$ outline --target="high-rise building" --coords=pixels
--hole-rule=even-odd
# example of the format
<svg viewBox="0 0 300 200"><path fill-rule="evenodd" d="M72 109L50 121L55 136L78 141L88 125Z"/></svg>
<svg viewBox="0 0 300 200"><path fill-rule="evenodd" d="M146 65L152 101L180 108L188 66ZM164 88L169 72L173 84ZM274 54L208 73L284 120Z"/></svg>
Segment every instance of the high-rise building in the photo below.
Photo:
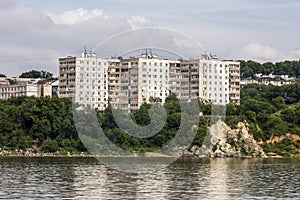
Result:
<svg viewBox="0 0 300 200"><path fill-rule="evenodd" d="M76 59L76 76L75 83L76 81L75 92L75 102L85 105L91 106L92 108L96 108L100 110L104 110L108 105L108 67L112 59L104 59L98 58L95 53L83 53L82 56Z"/></svg>
<svg viewBox="0 0 300 200"><path fill-rule="evenodd" d="M68 56L69 57L59 58L59 81L58 96L61 98L71 97L75 97L75 89L76 69L76 59L78 58L74 57Z"/></svg>
<svg viewBox="0 0 300 200"><path fill-rule="evenodd" d="M120 59L119 62L112 62L109 66L109 70L108 74L109 80L109 86L108 90L109 94L109 101L113 107L122 110L131 112L132 111L136 111L144 102L148 103L154 101L164 103L166 98L169 94L170 65L170 61L166 60L159 59L154 55L148 55L144 54L141 58L136 58Z"/></svg>
<svg viewBox="0 0 300 200"><path fill-rule="evenodd" d="M199 96L199 79L200 71L199 64L199 59L191 59L189 60L182 60L178 63L180 63L179 68L175 73L175 75L173 71L171 74L171 77L176 77L178 78L174 80L178 83L180 83L180 90L176 89L175 90L175 94L177 94L178 98L185 100L197 99ZM179 81L178 79L179 76Z"/></svg>
<svg viewBox="0 0 300 200"><path fill-rule="evenodd" d="M199 97L203 99L209 100L216 104L225 105L232 102L233 103L240 104L240 64L239 62L224 60L219 60L216 56L212 56L204 55L200 60L200 65L199 88Z"/></svg>
<svg viewBox="0 0 300 200"><path fill-rule="evenodd" d="M76 102L84 105L88 105L103 111L110 103L114 109L115 108L128 112L132 112L138 110L143 103L157 102L164 103L166 98L171 93L175 94L178 98L188 100L200 98L211 101L215 104L224 105L231 102L238 104L240 103L240 63L234 61L220 60L213 56L204 55L200 59L180 60L174 60L162 59L152 54L142 54L142 56L137 58L113 58L109 59L97 57L96 53L83 53L81 57L68 57L59 59L60 64L59 93L59 97L74 97Z"/></svg>

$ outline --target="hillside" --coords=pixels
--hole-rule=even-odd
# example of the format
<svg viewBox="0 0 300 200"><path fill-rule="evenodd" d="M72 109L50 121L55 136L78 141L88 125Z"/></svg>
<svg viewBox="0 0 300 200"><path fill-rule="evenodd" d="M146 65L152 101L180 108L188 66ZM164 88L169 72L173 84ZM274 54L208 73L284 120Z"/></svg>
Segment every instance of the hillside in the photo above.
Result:
<svg viewBox="0 0 300 200"><path fill-rule="evenodd" d="M33 152L65 153L69 152L77 153L86 151L78 136L74 125L71 101L70 99L64 99L43 97L39 98L29 97L20 97L0 101L0 144L1 152L8 152L18 150ZM242 122L246 121L249 125L249 133L253 135L254 139L259 143L266 153L272 152L284 156L289 156L299 154L300 142L297 138L300 134L300 81L293 85L286 85L281 87L261 85L248 85L241 89L241 105L228 104L226 107L227 113L226 124L232 128L236 128L238 122ZM101 124L107 137L118 146L133 152L151 152L159 149L170 141L176 134L179 128L181 115L179 103L175 96L170 95L167 100L164 106L167 111L167 121L165 125L157 135L145 139L141 139L130 136L117 127L110 107L103 112L98 112L98 120ZM204 115L200 119L197 134L191 146L196 145L201 147L207 133L210 120L211 104L203 101L199 100L200 107ZM151 106L150 104L144 104L138 112L131 114L132 119L137 123L144 126L150 123L150 119L148 112Z"/></svg>

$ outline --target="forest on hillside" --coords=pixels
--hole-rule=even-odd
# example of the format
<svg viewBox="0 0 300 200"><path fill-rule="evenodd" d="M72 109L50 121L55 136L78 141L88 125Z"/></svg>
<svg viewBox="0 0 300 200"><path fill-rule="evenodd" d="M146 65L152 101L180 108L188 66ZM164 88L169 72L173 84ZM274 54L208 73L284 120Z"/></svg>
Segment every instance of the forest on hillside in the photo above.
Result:
<svg viewBox="0 0 300 200"><path fill-rule="evenodd" d="M249 60L249 61L240 60L241 66L241 78L246 78L248 77L255 78L255 74L259 74L268 75L272 73L272 74L277 75L289 75L289 77L291 77L300 78L300 61L285 61L274 63L271 62L261 63Z"/></svg>
<svg viewBox="0 0 300 200"><path fill-rule="evenodd" d="M72 103L70 99L60 99L57 97L39 97L41 98L23 96L0 101L0 148L8 150L23 149L23 150L30 149L34 151L51 152L82 152L87 151L78 136L74 123L72 108ZM276 86L256 85L256 84L244 86L241 91L241 105L228 104L226 107L226 123L232 127L236 126L238 122L246 120L250 126L250 131L254 136L257 141L266 141L273 136L278 136L290 133L300 135L300 81L292 85ZM156 135L150 138L142 139L131 136L122 131L116 124L112 115L112 111L110 106L103 112L97 112L98 120L109 139L122 148L130 151L137 152L153 151L158 149L171 140L177 132L179 127L182 113L178 99L173 94L167 98L165 105L163 105L167 111L167 120L162 130ZM197 134L192 145L196 145L201 146L208 129L210 123L211 103L199 99L198 102L204 115L200 119ZM262 146L266 152L275 152L280 155L287 155L296 154L300 146L300 141L294 141L288 138L280 142L273 144L263 144ZM149 111L151 104L144 103L137 112L131 114L131 118L138 124L144 126L150 123Z"/></svg>

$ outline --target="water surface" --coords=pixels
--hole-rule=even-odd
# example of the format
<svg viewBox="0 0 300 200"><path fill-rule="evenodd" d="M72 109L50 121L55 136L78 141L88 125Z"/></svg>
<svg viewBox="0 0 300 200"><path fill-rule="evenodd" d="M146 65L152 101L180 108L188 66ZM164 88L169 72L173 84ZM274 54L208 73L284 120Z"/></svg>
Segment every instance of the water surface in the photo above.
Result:
<svg viewBox="0 0 300 200"><path fill-rule="evenodd" d="M139 173L129 173L106 167L94 158L19 158L9 157L0 159L0 199L300 199L300 159L190 159L180 160L165 168L161 168L159 163L147 166L143 166Z"/></svg>

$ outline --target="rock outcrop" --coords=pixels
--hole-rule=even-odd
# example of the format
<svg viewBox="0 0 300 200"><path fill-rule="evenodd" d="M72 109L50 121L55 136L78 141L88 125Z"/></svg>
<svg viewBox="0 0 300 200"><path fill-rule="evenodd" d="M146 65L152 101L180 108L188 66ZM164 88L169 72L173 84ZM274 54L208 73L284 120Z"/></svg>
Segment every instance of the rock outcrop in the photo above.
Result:
<svg viewBox="0 0 300 200"><path fill-rule="evenodd" d="M194 155L202 156L217 157L242 157L249 156L254 157L261 156L265 156L263 149L259 146L257 142L249 132L248 124L245 122L239 122L236 129L232 129L220 120L210 127L209 133L205 139L201 148L194 147L193 146L191 150Z"/></svg>

